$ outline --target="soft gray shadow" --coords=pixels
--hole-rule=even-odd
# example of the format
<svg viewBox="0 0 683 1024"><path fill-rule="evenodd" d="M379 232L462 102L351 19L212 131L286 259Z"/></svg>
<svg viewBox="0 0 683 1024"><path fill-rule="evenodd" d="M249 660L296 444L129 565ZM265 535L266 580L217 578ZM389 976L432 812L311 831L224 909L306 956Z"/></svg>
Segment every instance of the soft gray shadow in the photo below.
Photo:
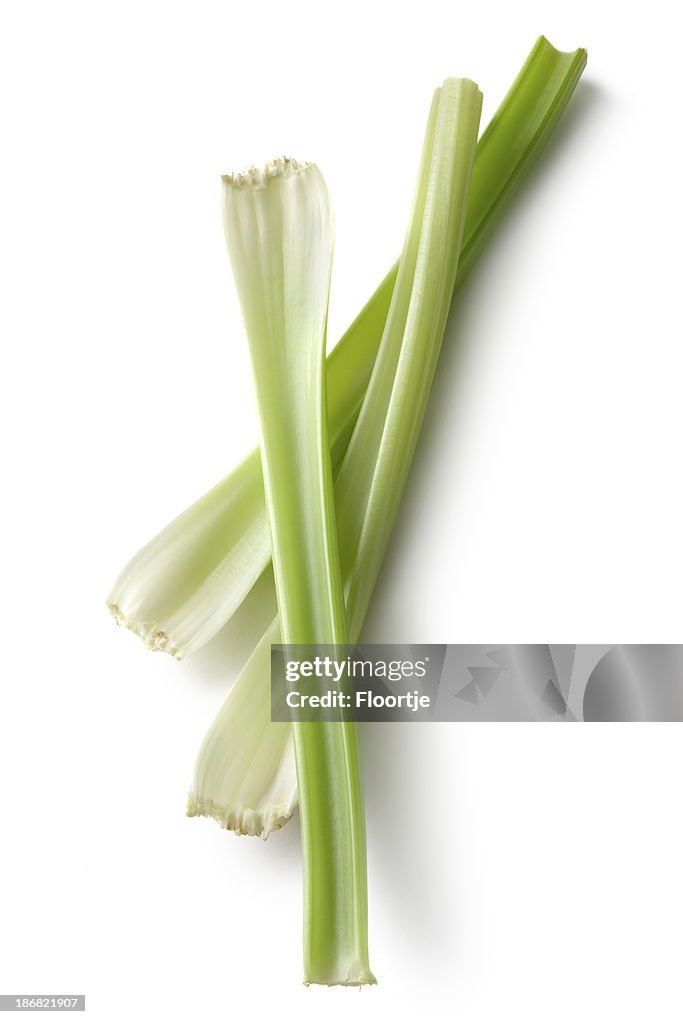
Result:
<svg viewBox="0 0 683 1024"><path fill-rule="evenodd" d="M536 200L536 192L541 181L551 181L556 169L570 151L591 135L593 124L603 119L606 108L611 101L606 90L589 81L580 83L560 124L535 166L515 196L510 207L482 253L473 271L454 301L446 328L443 345L411 474L411 490L417 491L416 479L427 468L425 455L429 450L432 437L442 429L448 410L458 403L469 387L467 369L475 353L474 327L479 318L481 308L495 299L496 281L492 278L498 271L496 247L508 248L511 240L522 237L522 229ZM533 281L529 281L529 293L533 298Z"/></svg>
<svg viewBox="0 0 683 1024"><path fill-rule="evenodd" d="M465 902L460 890L462 873L459 869L458 850L444 845L442 824L445 815L450 823L458 819L459 788L464 785L463 771L456 771L452 779L444 780L434 750L433 726L429 723L365 723L358 726L365 799L370 867L369 890L371 931L374 903L382 899L382 914L398 930L411 935L417 949L433 963L442 959L451 962L455 951L466 938L457 925L462 916L458 910Z"/></svg>
<svg viewBox="0 0 683 1024"><path fill-rule="evenodd" d="M560 124L535 166L523 183L479 259L469 278L455 298L447 324L443 345L412 473L416 474L424 464L424 456L434 433L440 430L444 412L453 407L468 389L466 369L474 354L473 326L478 322L481 307L496 300L494 275L500 272L496 249L509 250L510 242L523 236L523 228L537 199L536 195L541 183L551 183L557 167L561 165L567 154L591 135L594 124L604 118L605 110L611 101L608 92L591 82L580 83ZM533 280L529 284L529 294L533 296Z"/></svg>

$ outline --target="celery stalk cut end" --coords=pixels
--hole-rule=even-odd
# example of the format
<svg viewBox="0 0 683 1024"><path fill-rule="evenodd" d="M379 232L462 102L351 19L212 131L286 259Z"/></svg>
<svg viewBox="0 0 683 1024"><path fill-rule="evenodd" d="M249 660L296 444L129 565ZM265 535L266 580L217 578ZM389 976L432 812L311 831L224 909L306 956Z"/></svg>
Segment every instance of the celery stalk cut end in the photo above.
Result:
<svg viewBox="0 0 683 1024"><path fill-rule="evenodd" d="M234 832L237 836L253 836L266 840L269 835L283 827L291 819L293 812L292 807L287 805L270 805L259 809L237 804L220 805L211 800L204 799L191 792L188 797L186 813L188 817L204 817L211 818L219 824L221 828Z"/></svg>
<svg viewBox="0 0 683 1024"><path fill-rule="evenodd" d="M160 651L168 653L177 660L182 660L184 652L168 634L165 630L161 629L156 622L147 622L128 617L117 604L107 601L107 607L118 625L130 631L142 640L146 647L152 651Z"/></svg>

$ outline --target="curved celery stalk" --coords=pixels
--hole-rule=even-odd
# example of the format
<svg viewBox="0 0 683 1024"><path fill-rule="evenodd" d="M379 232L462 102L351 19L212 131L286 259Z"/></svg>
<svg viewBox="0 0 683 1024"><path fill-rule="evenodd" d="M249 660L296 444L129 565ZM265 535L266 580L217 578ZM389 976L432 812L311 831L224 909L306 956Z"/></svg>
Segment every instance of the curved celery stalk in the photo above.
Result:
<svg viewBox="0 0 683 1024"><path fill-rule="evenodd" d="M264 508L259 456L256 450L232 473L158 535L127 564L106 601L119 622L133 629L154 649L168 650L178 658L199 648L228 621L270 559L270 543ZM456 281L456 290L462 285L515 193L554 130L587 63L583 48L567 54L556 50L545 38L540 36L516 80L478 143L461 255ZM328 358L328 407L330 442L335 467L342 459L367 386L389 307L398 268L396 263Z"/></svg>
<svg viewBox="0 0 683 1024"><path fill-rule="evenodd" d="M360 633L389 540L420 430L442 342L454 288L482 102L478 87L467 80L447 80L435 101L438 105L434 140L426 139L422 176L380 347L354 432L336 481L336 504L349 633L356 638Z"/></svg>
<svg viewBox="0 0 683 1024"><path fill-rule="evenodd" d="M326 187L317 167L279 160L262 171L224 179L224 215L225 233L248 336L261 425L261 451L282 637L285 643L346 644L346 624L335 527L331 463L327 429L325 374L325 335L333 239L332 216ZM292 723L299 794L304 875L304 982L334 984L373 983L367 948L367 906L364 821L354 724L350 723Z"/></svg>
<svg viewBox="0 0 683 1024"><path fill-rule="evenodd" d="M541 38L478 145L470 189L464 239L456 279L456 291L504 209L511 194L532 165L534 156L553 130L585 65L585 50L569 54L559 53ZM270 646L277 633L277 618L258 643L246 670L241 673L209 729L198 756L187 814L210 814L220 820L248 809L251 833L267 837L275 821L282 825L296 808L296 797L284 811L280 802L275 807L269 797L261 800L256 796L243 807L241 803L239 764L233 765L229 757L215 758L212 753L214 747L230 751L241 735L243 726L239 711L244 691L249 689L253 708L259 707L261 716L270 715ZM272 778L284 789L294 778L293 757L286 744L287 737L273 724L273 731L268 734L267 757L260 761L258 748L250 753L255 788L267 794ZM361 595L361 586L353 587L346 574L345 587L356 608L349 631L350 642L357 641L368 594ZM340 493L336 487L341 564L348 570L351 558L345 543L349 535L339 501ZM385 281L372 300L386 293L389 286ZM342 351L341 343L328 361L328 369L336 354ZM274 751L279 754L274 772L271 767ZM346 346L343 351L353 351L353 346Z"/></svg>

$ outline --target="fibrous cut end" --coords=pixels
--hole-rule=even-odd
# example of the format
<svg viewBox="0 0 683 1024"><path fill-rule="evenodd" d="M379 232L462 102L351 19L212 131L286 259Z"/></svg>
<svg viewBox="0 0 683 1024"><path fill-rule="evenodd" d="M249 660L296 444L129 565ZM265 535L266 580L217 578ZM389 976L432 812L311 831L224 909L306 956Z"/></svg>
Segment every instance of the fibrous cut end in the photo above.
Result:
<svg viewBox="0 0 683 1024"><path fill-rule="evenodd" d="M223 828L232 831L237 835L246 835L258 837L266 840L271 833L278 830L289 821L293 813L290 807L282 806L270 806L261 811L236 805L221 806L213 801L202 798L193 793L189 794L186 812L188 817L211 817Z"/></svg>
<svg viewBox="0 0 683 1024"><path fill-rule="evenodd" d="M292 158L284 156L270 161L260 168L253 166L241 172L224 175L222 177L223 182L237 188L246 189L264 189L272 179L290 177L305 170L312 165L307 162L299 162Z"/></svg>
<svg viewBox="0 0 683 1024"><path fill-rule="evenodd" d="M116 621L117 625L123 626L141 639L148 648L153 651L163 651L178 660L182 659L184 652L182 648L178 646L165 630L159 628L157 623L142 622L129 617L113 602L106 605Z"/></svg>

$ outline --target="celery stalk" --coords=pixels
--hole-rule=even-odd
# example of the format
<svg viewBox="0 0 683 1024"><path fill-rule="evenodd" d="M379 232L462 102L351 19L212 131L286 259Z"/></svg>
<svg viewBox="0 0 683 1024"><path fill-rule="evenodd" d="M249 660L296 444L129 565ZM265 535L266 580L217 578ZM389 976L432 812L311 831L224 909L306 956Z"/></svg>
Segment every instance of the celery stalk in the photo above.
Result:
<svg viewBox="0 0 683 1024"><path fill-rule="evenodd" d="M261 452L282 638L285 643L346 644L346 624L338 556L326 411L325 339L333 234L329 196L318 168L279 160L262 171L224 179L224 219L226 238L249 341L261 429ZM364 819L354 724L348 723L294 723L292 727L299 793L304 877L304 982L336 985L372 983L367 946L367 905Z"/></svg>
<svg viewBox="0 0 683 1024"><path fill-rule="evenodd" d="M137 634L151 650L165 651L180 660L208 642L229 620L246 597L271 559L271 551L259 453L255 450L223 480L174 520L141 549L123 569L106 601L117 622Z"/></svg>
<svg viewBox="0 0 683 1024"><path fill-rule="evenodd" d="M359 416L336 481L336 503L348 625L351 636L359 636L389 540L423 420L453 294L481 109L481 93L471 81L447 80L440 93L434 140L427 138L421 179L408 233L401 257L383 336Z"/></svg>
<svg viewBox="0 0 683 1024"><path fill-rule="evenodd" d="M290 819L298 799L296 771L291 728L289 722L271 722L270 676L272 644L281 643L280 621L277 615L261 637L206 734L196 762L192 791L188 799L187 814L191 817L201 816L212 817L223 827L241 835L259 836L265 839Z"/></svg>
<svg viewBox="0 0 683 1024"><path fill-rule="evenodd" d="M258 450L253 452L227 477L156 536L125 566L106 602L118 621L137 632L151 648L169 651L179 658L192 652L210 639L232 616L270 559L270 542L264 506L262 477ZM473 172L463 242L455 289L460 288L515 193L552 134L578 82L586 63L585 49L563 54L541 36L478 144ZM398 271L396 263L328 358L328 404L329 434L334 466L340 465L372 371Z"/></svg>

